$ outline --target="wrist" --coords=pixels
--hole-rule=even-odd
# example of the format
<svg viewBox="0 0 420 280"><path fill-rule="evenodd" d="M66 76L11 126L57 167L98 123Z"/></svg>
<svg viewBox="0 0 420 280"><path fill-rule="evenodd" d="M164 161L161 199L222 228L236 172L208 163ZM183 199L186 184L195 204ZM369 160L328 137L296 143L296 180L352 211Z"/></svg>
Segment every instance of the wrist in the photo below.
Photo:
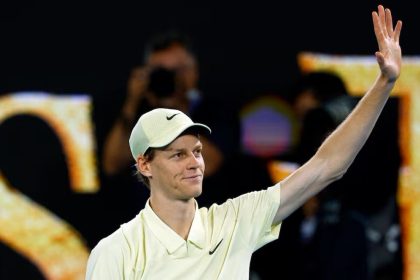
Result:
<svg viewBox="0 0 420 280"><path fill-rule="evenodd" d="M380 78L380 79L384 81L384 83L388 84L392 84L393 85L398 80L399 76L390 77L385 75L382 72Z"/></svg>
<svg viewBox="0 0 420 280"><path fill-rule="evenodd" d="M123 112L119 115L118 120L124 128L128 130L132 128L134 125L134 116L132 114L128 114L124 112Z"/></svg>

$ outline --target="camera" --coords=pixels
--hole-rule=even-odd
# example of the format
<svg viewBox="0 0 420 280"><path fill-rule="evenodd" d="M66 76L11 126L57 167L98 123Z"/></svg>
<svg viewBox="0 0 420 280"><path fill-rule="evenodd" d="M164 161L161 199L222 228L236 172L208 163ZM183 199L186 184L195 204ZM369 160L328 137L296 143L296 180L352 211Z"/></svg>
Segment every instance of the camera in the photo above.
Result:
<svg viewBox="0 0 420 280"><path fill-rule="evenodd" d="M161 67L158 67L153 69L150 73L149 78L149 83L148 90L152 92L156 96L161 98L164 97L170 97L175 93L176 89L176 71Z"/></svg>

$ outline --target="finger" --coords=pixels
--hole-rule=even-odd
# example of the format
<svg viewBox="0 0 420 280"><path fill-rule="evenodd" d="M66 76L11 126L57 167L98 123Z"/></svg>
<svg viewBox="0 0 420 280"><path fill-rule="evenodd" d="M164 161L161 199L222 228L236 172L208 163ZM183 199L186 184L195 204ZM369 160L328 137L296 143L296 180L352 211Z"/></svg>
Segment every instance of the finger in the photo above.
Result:
<svg viewBox="0 0 420 280"><path fill-rule="evenodd" d="M372 11L372 18L374 26L374 32L377 38L378 42L383 41L384 39L384 35L381 28L380 24L379 20L380 21L378 13L374 11L373 13Z"/></svg>
<svg viewBox="0 0 420 280"><path fill-rule="evenodd" d="M385 13L384 7L381 5L378 6L379 23L381 29L382 31L385 27L386 22Z"/></svg>
<svg viewBox="0 0 420 280"><path fill-rule="evenodd" d="M390 9L386 8L388 9L385 9L385 18L386 28L388 36L392 37L393 35L393 28L392 17Z"/></svg>
<svg viewBox="0 0 420 280"><path fill-rule="evenodd" d="M402 21L400 20L398 20L394 32L394 37L393 35L394 41L395 41L399 43L400 31L401 33L402 25Z"/></svg>

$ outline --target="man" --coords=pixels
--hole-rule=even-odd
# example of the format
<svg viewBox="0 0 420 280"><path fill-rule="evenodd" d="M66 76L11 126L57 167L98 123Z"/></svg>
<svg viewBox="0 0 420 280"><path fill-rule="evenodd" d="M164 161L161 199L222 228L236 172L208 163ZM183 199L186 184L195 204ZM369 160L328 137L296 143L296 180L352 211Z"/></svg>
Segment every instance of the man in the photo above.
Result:
<svg viewBox="0 0 420 280"><path fill-rule="evenodd" d="M267 189L245 194L219 205L214 204L209 208L198 208L195 198L201 194L205 167L202 155L200 135L211 131L206 125L195 123L180 111L160 108L149 112L141 116L131 133L129 144L139 172L150 188L150 197L144 209L132 220L104 239L93 249L88 262L86 279L248 279L250 262L253 252L278 237L281 222L306 201L345 173L369 136L379 116L400 73L401 63L401 53L399 39L402 23L398 21L394 30L390 10L379 6L378 11L372 13L375 34L380 48L375 54L381 71L373 85L344 122L326 139L312 158L284 180Z"/></svg>

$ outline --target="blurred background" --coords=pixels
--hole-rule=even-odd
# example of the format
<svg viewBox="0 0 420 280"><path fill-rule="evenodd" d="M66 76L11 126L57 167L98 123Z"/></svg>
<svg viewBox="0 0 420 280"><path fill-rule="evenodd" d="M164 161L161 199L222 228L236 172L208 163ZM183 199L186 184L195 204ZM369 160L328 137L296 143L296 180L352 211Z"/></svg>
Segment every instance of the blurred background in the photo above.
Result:
<svg viewBox="0 0 420 280"><path fill-rule="evenodd" d="M260 2L216 1L201 3L194 1L131 1L114 3L62 2L6 2L0 4L0 198L0 279L83 279L87 254L100 240L134 217L143 208L149 191L136 181L132 168L117 176L105 174L102 164L105 140L120 112L125 99L124 89L132 69L143 62L146 42L155 34L171 29L179 30L191 38L199 69L199 87L205 96L211 96L213 110L206 112L215 117L229 117L221 130L225 133L234 135L227 151L223 149L225 171L204 182L204 194L198 201L204 206L223 202L228 198L249 191L267 187L301 164L295 148L300 144L304 123L294 107L302 74L322 67L298 59L304 53L315 53L315 61L323 61L322 54L336 57L339 65L347 62L339 58L361 57L351 75L334 65L331 69L342 77L355 102L375 78L375 61L371 61L377 48L370 14L380 4L391 8L394 18L404 20L401 43L404 56L411 57L410 76L387 105L371 138L344 179L345 189L357 218L348 223L336 224L308 247L305 239L314 235L313 224L304 222L319 208L319 200L298 211L283 223L279 239L265 246L254 255L251 265L251 279L285 279L315 279L371 279L417 279L416 269L420 264L408 248L415 248L417 231L410 230L410 222L402 223L399 214L404 210L413 220L414 204L397 198L400 184L418 182L410 177L402 183L399 176L407 170L418 170L413 141L416 132L412 128L417 117L416 102L417 65L420 43L416 29L420 24L415 1L357 1L346 3L336 1ZM348 278L337 277L329 266L346 273ZM377 223L384 226L378 232L365 225ZM360 268L362 274L350 276L346 271L355 271L354 267ZM403 243L404 226L412 243ZM357 72L366 59L367 70ZM408 193L417 198L414 186ZM389 210L388 200L394 208Z"/></svg>

